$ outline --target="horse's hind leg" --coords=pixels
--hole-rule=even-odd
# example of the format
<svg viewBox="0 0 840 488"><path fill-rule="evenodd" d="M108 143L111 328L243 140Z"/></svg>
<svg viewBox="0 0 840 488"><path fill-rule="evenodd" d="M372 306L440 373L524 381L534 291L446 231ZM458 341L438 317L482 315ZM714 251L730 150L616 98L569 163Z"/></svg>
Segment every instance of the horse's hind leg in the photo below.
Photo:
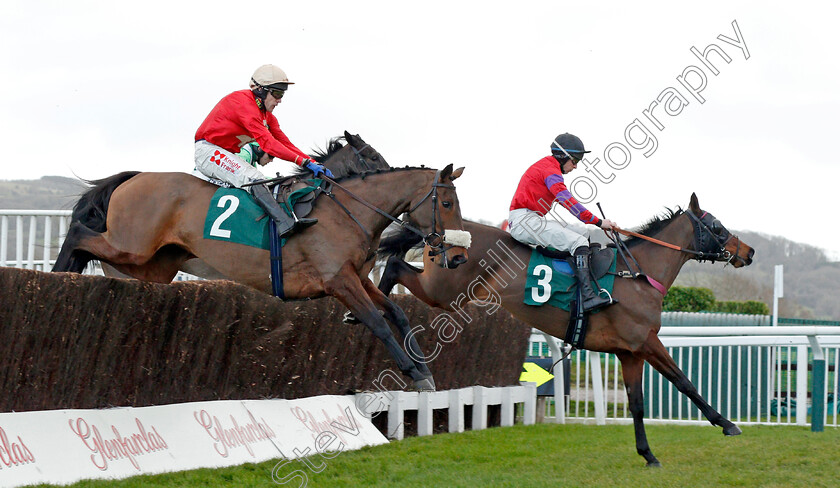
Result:
<svg viewBox="0 0 840 488"><path fill-rule="evenodd" d="M365 290L357 273L351 266L345 265L335 277L325 283L325 292L335 297L340 301L383 342L400 369L404 374L412 378L419 389L423 388L428 382L426 375L420 372L396 340L390 328Z"/></svg>
<svg viewBox="0 0 840 488"><path fill-rule="evenodd" d="M403 310L392 301L384 294L368 278L363 278L362 283L368 294L375 304L382 308L385 314L385 318L390 322L396 326L403 340L406 349L414 364L421 373L425 375L428 384L418 387L418 389L424 389L435 390L433 376L426 363L426 358L421 350L414 334L410 333L411 326L409 321Z"/></svg>
<svg viewBox="0 0 840 488"><path fill-rule="evenodd" d="M169 252L158 258L154 253L147 255L127 252L114 247L108 240L104 234L93 230L80 223L76 222L69 227L67 236L52 271L67 271L81 273L89 261L93 259L98 259L111 265L119 272L141 280L167 283L171 281L177 272L178 266L169 262ZM153 264L148 262L154 258Z"/></svg>
<svg viewBox="0 0 840 488"><path fill-rule="evenodd" d="M701 411L711 424L722 427L724 435L739 435L742 431L733 423L724 417L705 401L688 378L677 365L657 336L651 334L646 344L646 360L681 392L687 396Z"/></svg>
<svg viewBox="0 0 840 488"><path fill-rule="evenodd" d="M82 243L87 239L100 235L98 232L92 230L80 223L75 222L70 225L64 241L57 257L56 262L52 269L53 272L65 272L82 273L90 260L97 258L89 252L81 249Z"/></svg>
<svg viewBox="0 0 840 488"><path fill-rule="evenodd" d="M57 272L69 272L82 273L87 265L92 260L97 259L117 264L140 261L137 257L123 252L113 247L101 233L91 229L80 222L74 222L70 226L52 271Z"/></svg>
<svg viewBox="0 0 840 488"><path fill-rule="evenodd" d="M652 453L647 440L644 424L644 399L642 385L642 381L644 361L640 358L636 357L629 353L620 353L618 356L621 362L626 391L628 396L629 407L633 419L637 453L644 457L649 467L658 467L662 465Z"/></svg>

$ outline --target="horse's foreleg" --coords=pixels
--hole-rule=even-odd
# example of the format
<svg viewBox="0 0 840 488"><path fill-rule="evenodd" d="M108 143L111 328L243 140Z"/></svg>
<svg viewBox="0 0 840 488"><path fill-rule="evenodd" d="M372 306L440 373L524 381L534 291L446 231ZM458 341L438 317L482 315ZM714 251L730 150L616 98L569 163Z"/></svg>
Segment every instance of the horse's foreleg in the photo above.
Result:
<svg viewBox="0 0 840 488"><path fill-rule="evenodd" d="M388 258L377 288L385 297L389 296L395 285L400 284L407 288L414 296L428 304L434 306L438 306L426 293L419 279L421 272L396 256L392 256ZM344 316L344 323L350 324L359 322L351 312L346 312Z"/></svg>
<svg viewBox="0 0 840 488"><path fill-rule="evenodd" d="M432 375L426 363L426 359L420 347L414 334L410 334L411 328L410 323L403 310L392 301L378 288L368 278L363 278L362 283L372 301L384 311L386 319L396 326L403 340L405 347L418 370L426 376L430 383L429 387L434 390L434 383Z"/></svg>
<svg viewBox="0 0 840 488"><path fill-rule="evenodd" d="M389 296L393 288L398 284L403 285L419 298L425 294L419 282L418 277L421 272L396 256L392 256L388 258L379 283L378 288L385 296Z"/></svg>
<svg viewBox="0 0 840 488"><path fill-rule="evenodd" d="M369 296L355 270L346 264L335 277L325 283L325 292L335 297L345 305L354 315L360 321L373 332L376 337L383 342L399 368L405 375L411 377L415 382L415 386L419 389L428 389L428 379L415 365L398 343L388 325Z"/></svg>
<svg viewBox="0 0 840 488"><path fill-rule="evenodd" d="M696 388L678 366L659 339L655 334L651 333L645 345L646 360L661 374L677 388L680 392L684 394L696 405L711 424L722 427L724 435L739 435L742 431L733 423L724 417L706 402L699 393Z"/></svg>
<svg viewBox="0 0 840 488"><path fill-rule="evenodd" d="M640 358L634 356L628 353L618 355L622 365L623 376L628 397L628 401L631 414L633 418L636 447L638 454L644 457L647 462L647 466L653 467L657 467L661 466L658 460L651 452L647 439L643 420L644 418L644 399L642 385L642 380L644 361Z"/></svg>

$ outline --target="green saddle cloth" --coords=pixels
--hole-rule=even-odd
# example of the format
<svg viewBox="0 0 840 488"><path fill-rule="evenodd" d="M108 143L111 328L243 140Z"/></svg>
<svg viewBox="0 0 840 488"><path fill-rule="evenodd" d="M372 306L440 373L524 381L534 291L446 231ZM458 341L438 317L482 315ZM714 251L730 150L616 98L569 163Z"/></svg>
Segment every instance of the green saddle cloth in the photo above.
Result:
<svg viewBox="0 0 840 488"><path fill-rule="evenodd" d="M533 249L528 268L528 274L525 286L524 303L528 305L539 306L547 304L569 312L571 302L576 298L577 282L571 265L566 261L545 256ZM616 250L611 248L612 256L612 262L608 273L599 279L597 283L593 281L592 286L596 291L600 288L604 288L612 295L615 279L616 259Z"/></svg>
<svg viewBox="0 0 840 488"><path fill-rule="evenodd" d="M267 250L269 249L269 221L264 212L247 191L234 188L223 188L219 187L212 197L205 221L203 238L241 244ZM291 193L289 199L292 205L303 196L315 190L321 183L321 179L310 179L306 181L316 186L300 188ZM285 202L280 202L281 207L290 215L292 214ZM282 239L281 245L285 245L286 239Z"/></svg>

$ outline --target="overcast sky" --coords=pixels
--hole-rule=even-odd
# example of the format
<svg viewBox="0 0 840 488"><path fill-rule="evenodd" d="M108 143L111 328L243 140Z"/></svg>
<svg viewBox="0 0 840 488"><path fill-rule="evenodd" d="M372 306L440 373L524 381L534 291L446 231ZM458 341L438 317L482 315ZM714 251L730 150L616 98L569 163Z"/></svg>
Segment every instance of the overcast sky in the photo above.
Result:
<svg viewBox="0 0 840 488"><path fill-rule="evenodd" d="M127 2L4 0L0 6L0 133L6 154L0 179L34 179L48 174L95 179L126 170L189 172L193 167L193 133L216 102L231 91L245 88L252 71L261 64L276 63L296 82L275 112L282 128L296 145L307 151L346 131L359 134L394 166L425 164L440 168L449 163L467 167L458 189L464 217L499 222L505 218L519 177L530 164L548 154L550 141L562 131L579 135L591 152L589 172L582 166L567 179L577 196L595 211L599 201L610 219L627 228L639 225L666 207L687 206L691 192L730 229L759 231L822 247L840 255L840 236L835 219L840 169L834 148L840 129L839 9L832 2L706 2L693 4L622 2L413 2L373 1L219 2ZM709 51L707 67L690 49L703 50L715 43L731 61ZM279 161L264 169L268 175L285 168ZM694 95L677 78L689 85L705 87Z"/></svg>

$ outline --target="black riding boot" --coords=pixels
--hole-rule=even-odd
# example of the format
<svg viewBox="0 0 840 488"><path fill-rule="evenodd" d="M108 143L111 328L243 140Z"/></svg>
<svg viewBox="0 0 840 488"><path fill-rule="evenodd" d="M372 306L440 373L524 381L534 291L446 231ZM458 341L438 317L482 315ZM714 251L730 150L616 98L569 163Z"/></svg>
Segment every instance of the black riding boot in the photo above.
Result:
<svg viewBox="0 0 840 488"><path fill-rule="evenodd" d="M582 246L577 248L574 252L576 268L575 273L581 292L584 312L592 311L614 303L609 299L596 294L591 285L589 268L590 260L590 248L586 246Z"/></svg>
<svg viewBox="0 0 840 488"><path fill-rule="evenodd" d="M260 206L276 224L279 237L283 237L295 231L297 231L317 223L317 219L297 219L296 216L289 216L280 206L268 188L264 184L249 186L250 193L255 197L256 201Z"/></svg>

